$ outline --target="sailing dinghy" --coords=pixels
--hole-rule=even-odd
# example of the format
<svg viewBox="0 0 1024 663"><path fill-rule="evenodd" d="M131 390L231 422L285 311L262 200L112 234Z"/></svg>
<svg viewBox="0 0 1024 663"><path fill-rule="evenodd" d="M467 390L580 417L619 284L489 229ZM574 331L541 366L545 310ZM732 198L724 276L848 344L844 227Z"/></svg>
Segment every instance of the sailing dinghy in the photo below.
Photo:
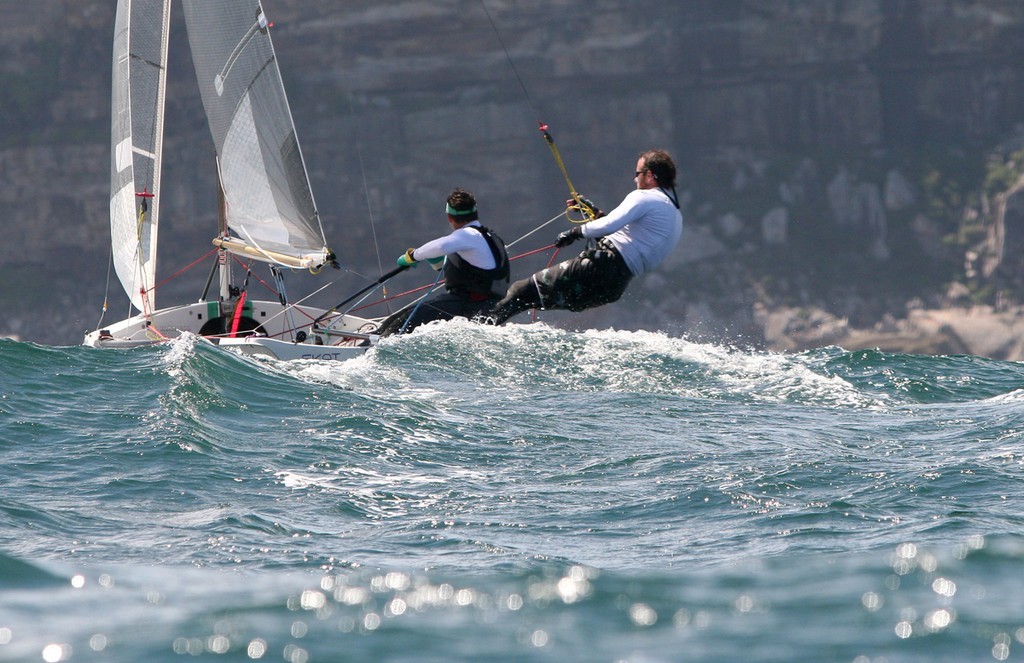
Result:
<svg viewBox="0 0 1024 663"><path fill-rule="evenodd" d="M216 149L220 196L220 227L212 241L217 260L198 302L157 309L155 293L167 60L171 0L118 0L113 46L110 219L113 267L131 303L130 318L87 332L83 344L100 348L120 348L159 343L189 332L243 353L283 359L344 360L362 353L376 341L374 320L289 303L285 293L282 270L318 271L333 261L315 205L263 9L259 0L183 0L186 28L206 116ZM264 302L247 298L245 289L232 282L232 262L269 263L279 299ZM216 296L207 298L215 277L219 275Z"/></svg>

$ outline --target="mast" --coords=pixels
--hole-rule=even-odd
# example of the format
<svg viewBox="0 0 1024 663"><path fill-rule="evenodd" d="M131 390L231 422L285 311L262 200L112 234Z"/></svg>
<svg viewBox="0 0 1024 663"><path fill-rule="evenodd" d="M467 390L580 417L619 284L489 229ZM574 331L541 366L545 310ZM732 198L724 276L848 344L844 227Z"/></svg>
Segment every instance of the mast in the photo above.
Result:
<svg viewBox="0 0 1024 663"><path fill-rule="evenodd" d="M221 248L218 252L219 278L219 296L221 302L229 301L231 297L230 289L231 271L230 258L225 250ZM218 168L217 189L219 230L218 237L227 237L228 231L226 200Z"/></svg>

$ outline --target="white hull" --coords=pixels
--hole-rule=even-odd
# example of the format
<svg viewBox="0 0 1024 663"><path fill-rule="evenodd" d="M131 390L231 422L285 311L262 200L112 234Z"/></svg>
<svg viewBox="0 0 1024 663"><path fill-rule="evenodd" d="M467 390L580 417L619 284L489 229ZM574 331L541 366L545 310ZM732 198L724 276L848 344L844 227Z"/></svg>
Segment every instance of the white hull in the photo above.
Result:
<svg viewBox="0 0 1024 663"><path fill-rule="evenodd" d="M220 338L218 346L247 355L265 357L283 361L302 360L321 361L345 361L362 355L373 345L373 340L366 341L364 345L319 345L308 342L298 343L261 337Z"/></svg>
<svg viewBox="0 0 1024 663"><path fill-rule="evenodd" d="M219 302L201 302L159 310L148 316L140 314L86 334L83 344L98 348L128 348L165 342L187 333L198 335L217 345L251 356L264 356L281 360L343 361L361 355L377 341L378 337L371 333L378 325L375 321L350 315L328 318L321 325L325 327L334 320L327 333L314 333L310 328L312 321L325 312L319 309L300 306L287 307L276 301L252 301L246 303L238 334L234 338L222 332L222 327L231 328L231 315L224 321ZM293 340L293 323L296 331L303 330L305 338L300 342ZM285 310L290 308L291 321Z"/></svg>

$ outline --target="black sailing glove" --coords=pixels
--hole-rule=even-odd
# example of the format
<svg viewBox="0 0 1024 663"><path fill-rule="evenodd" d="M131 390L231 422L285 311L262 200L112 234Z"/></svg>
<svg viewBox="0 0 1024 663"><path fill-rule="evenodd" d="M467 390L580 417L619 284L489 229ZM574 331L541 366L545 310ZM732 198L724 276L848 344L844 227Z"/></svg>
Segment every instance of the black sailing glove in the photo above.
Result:
<svg viewBox="0 0 1024 663"><path fill-rule="evenodd" d="M585 197L581 196L580 199L580 204L588 208L592 212L595 219L604 216L604 213L589 199Z"/></svg>
<svg viewBox="0 0 1024 663"><path fill-rule="evenodd" d="M601 218L605 213L599 210L592 200L582 195L579 203L571 198L565 201L565 209L572 209L579 210L586 214L588 209L594 214L593 218Z"/></svg>
<svg viewBox="0 0 1024 663"><path fill-rule="evenodd" d="M580 226L576 226L568 230L561 232L557 237L555 241L555 246L558 248L563 248L583 237L582 229Z"/></svg>
<svg viewBox="0 0 1024 663"><path fill-rule="evenodd" d="M591 200L583 196L579 196L578 201L571 198L566 201L567 209L575 209L586 214L588 210L593 215L592 218L599 218L604 216L604 212L599 209Z"/></svg>

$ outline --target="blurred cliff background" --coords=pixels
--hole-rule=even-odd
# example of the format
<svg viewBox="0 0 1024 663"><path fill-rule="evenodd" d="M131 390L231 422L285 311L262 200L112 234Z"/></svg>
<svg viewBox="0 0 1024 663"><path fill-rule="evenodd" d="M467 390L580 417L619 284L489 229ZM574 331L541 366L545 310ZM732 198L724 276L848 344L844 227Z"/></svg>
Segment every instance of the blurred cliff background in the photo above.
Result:
<svg viewBox="0 0 1024 663"><path fill-rule="evenodd" d="M374 278L405 249L445 232L442 201L455 185L477 193L483 220L510 242L561 212L568 190L537 128L538 119L548 123L577 189L607 210L631 189L634 160L643 149L662 146L676 157L686 230L680 248L658 271L635 282L622 302L577 315L546 318L565 326L660 330L690 338L785 350L829 344L1024 359L1024 2L1013 0L489 0L373 1L263 0L328 241L347 268ZM48 344L76 344L99 317L107 274L111 44L116 3L111 0L0 1L0 333ZM159 276L176 271L208 249L217 216L212 150L191 68L180 7L175 7L170 58ZM206 276L205 267L159 291L163 304L197 298ZM521 251L547 245L566 224L562 219L515 247ZM127 312L125 296L111 283L111 320ZM515 265L515 278L540 265Z"/></svg>

